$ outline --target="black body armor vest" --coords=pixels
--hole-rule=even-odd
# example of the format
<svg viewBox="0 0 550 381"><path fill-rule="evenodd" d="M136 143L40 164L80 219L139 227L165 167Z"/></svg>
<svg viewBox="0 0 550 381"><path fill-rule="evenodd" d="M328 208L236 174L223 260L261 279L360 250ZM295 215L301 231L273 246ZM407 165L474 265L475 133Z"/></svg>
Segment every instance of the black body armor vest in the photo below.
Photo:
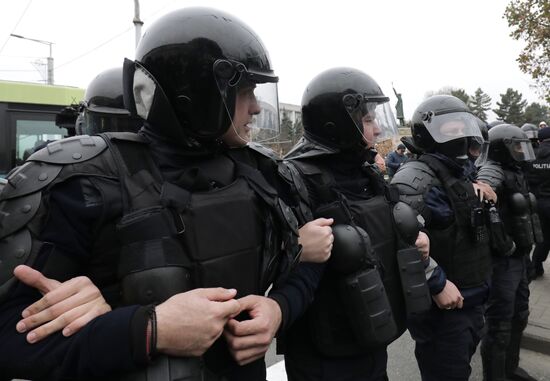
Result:
<svg viewBox="0 0 550 381"><path fill-rule="evenodd" d="M393 225L391 203L385 198L383 180L372 168L364 167L362 176L351 179L343 186L336 181L332 174L332 170L320 164L318 160L290 160L289 166L296 168L304 182L309 196L308 205L314 218L334 218L334 226L340 224L355 225L366 231L372 244L373 257L378 263L378 268L391 309L389 318L394 321L396 328L393 335L384 342L375 344L362 342L353 328L354 324L350 322L350 315L339 291L342 276L331 269L330 262L318 288L313 302L306 315L294 329L308 329L310 338L319 352L329 356L347 356L365 353L369 348L385 346L404 333L406 313L396 256L396 244L397 240Z"/></svg>
<svg viewBox="0 0 550 381"><path fill-rule="evenodd" d="M503 167L504 177L501 196L506 201L499 203L502 214L502 219L508 235L512 237L516 245L516 249L513 255L516 256L528 255L531 251L532 245L543 241L542 229L536 207L536 197L530 191L524 173L518 169Z"/></svg>
<svg viewBox="0 0 550 381"><path fill-rule="evenodd" d="M66 150L46 148L10 178L13 185L2 192L2 210L10 211L13 204L17 211L8 215L0 229L0 246L12 249L16 255L8 262L11 267L0 273L0 300L14 282L11 270L20 263L32 264L39 250L48 249L48 245L38 240L37 235L47 215L47 200L40 202L42 191L77 176L101 197L104 213L108 216L92 242L90 263L77 265L61 263L53 248L44 271L45 275L64 280L84 273L98 286L112 308L123 305L161 303L173 295L200 287L221 287L238 289L238 298L250 294L263 295L272 282L283 278L299 256L297 222L293 214L258 170L249 164L232 159L230 152L213 158L216 162L198 161L186 174L197 188L187 188L165 181L151 156L148 146L139 135L128 133L110 133L94 137L81 136L70 139ZM147 370L123 377L135 380L166 381L181 377L192 380L223 380L204 369L203 359L170 359L160 356ZM206 368L221 376L237 366L228 353L222 338L205 354ZM233 181L216 187L215 181L200 177L201 163L233 175ZM90 153L73 153L78 141L82 147L89 147ZM251 153L257 161L272 160L255 151ZM54 143L62 147L66 143L61 141Z"/></svg>
<svg viewBox="0 0 550 381"><path fill-rule="evenodd" d="M460 288L465 288L479 286L485 283L490 273L490 255L489 242L485 219L482 215L478 222L475 212L480 210L480 203L470 182L465 178L458 178L452 175L449 170L440 160L428 155L423 155L418 160L429 166L434 172L445 189L445 193L449 199L455 216L454 222L446 228L438 230L435 226L430 228L430 254L444 270L448 279L454 283ZM476 229L481 227L481 232Z"/></svg>

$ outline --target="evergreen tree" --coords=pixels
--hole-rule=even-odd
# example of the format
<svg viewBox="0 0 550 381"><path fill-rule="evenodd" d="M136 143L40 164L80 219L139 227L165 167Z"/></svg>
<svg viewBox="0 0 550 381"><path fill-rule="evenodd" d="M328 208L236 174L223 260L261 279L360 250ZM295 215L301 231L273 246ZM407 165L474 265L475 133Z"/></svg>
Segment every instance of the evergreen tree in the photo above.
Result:
<svg viewBox="0 0 550 381"><path fill-rule="evenodd" d="M466 104L468 104L470 100L470 96L468 95L464 89L452 89L450 93L451 95L456 97L463 101Z"/></svg>
<svg viewBox="0 0 550 381"><path fill-rule="evenodd" d="M525 123L530 123L538 125L540 121L550 121L550 111L549 107L535 102L534 102L525 108L524 119Z"/></svg>
<svg viewBox="0 0 550 381"><path fill-rule="evenodd" d="M289 134L289 138L291 141L293 146L298 140L299 140L303 133L303 125L301 119L297 118L293 125L292 126L291 130L292 134Z"/></svg>
<svg viewBox="0 0 550 381"><path fill-rule="evenodd" d="M492 101L491 97L487 94L483 92L481 88L478 88L475 92L474 96L470 100L468 105L474 115L475 115L485 122L487 121L487 116L486 111L490 110Z"/></svg>
<svg viewBox="0 0 550 381"><path fill-rule="evenodd" d="M280 125L281 133L280 135L286 139L290 139L292 132L293 124L291 120L288 115L287 111L283 110L281 123Z"/></svg>
<svg viewBox="0 0 550 381"><path fill-rule="evenodd" d="M520 126L524 123L524 109L528 101L522 99L522 94L512 88L508 88L505 94L501 94L501 101L497 103L498 109L493 109L498 118L506 123L514 124Z"/></svg>

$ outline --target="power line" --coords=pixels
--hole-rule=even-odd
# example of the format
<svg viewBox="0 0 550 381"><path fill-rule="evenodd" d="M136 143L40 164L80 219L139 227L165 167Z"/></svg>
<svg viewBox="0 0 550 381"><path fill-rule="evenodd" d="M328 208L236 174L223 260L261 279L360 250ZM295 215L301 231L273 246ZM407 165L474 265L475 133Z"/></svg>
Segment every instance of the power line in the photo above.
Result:
<svg viewBox="0 0 550 381"><path fill-rule="evenodd" d="M107 44L131 30L134 26L131 26L125 30L93 48L78 56L55 67L56 70L73 62L93 52ZM159 13L177 0L173 0L166 4L149 15L144 18L144 20L150 19L150 18Z"/></svg>
<svg viewBox="0 0 550 381"><path fill-rule="evenodd" d="M6 40L0 49L0 55L10 38L10 36L15 30L26 13L31 4L33 0L29 0L28 4L27 5L16 24L9 35L8 36Z"/></svg>
<svg viewBox="0 0 550 381"><path fill-rule="evenodd" d="M74 58L59 65L54 68L56 69L62 67L71 63L93 52L107 44L131 30L133 27L133 25L122 32L116 35L104 42L84 53Z"/></svg>

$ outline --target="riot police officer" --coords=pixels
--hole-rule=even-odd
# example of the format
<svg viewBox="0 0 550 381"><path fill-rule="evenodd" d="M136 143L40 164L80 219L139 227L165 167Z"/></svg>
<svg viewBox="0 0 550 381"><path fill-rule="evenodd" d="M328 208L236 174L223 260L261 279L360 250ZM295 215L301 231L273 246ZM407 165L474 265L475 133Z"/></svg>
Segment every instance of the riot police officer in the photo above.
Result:
<svg viewBox="0 0 550 381"><path fill-rule="evenodd" d="M486 308L487 333L483 340L481 349L484 372L484 379L489 381L510 379L515 380L533 380L524 370L518 367L521 336L527 324L529 312L529 291L527 275L528 257L534 243L541 241L541 229L536 209L536 199L529 189L522 166L535 159L532 146L526 133L516 126L508 124L503 124L489 129L489 144L488 161L479 169L478 180L487 183L498 193L500 215L507 235L512 239L514 244L510 251L493 250L493 270L490 297Z"/></svg>
<svg viewBox="0 0 550 381"><path fill-rule="evenodd" d="M540 143L539 147L536 153L536 160L531 163L529 172L527 174L528 183L537 198L538 210L542 228L544 241L537 244L533 254L534 277L537 278L544 274L543 262L547 259L550 248L550 128L546 127L539 130L538 136Z"/></svg>
<svg viewBox="0 0 550 381"><path fill-rule="evenodd" d="M100 72L90 83L86 89L84 99L79 106L79 114L75 124L76 134L81 135L93 135L105 132L137 132L143 124L143 120L138 117L130 115L130 112L124 107L122 67L118 68L113 68Z"/></svg>
<svg viewBox="0 0 550 381"><path fill-rule="evenodd" d="M395 175L392 182L399 190L401 200L412 206L425 223L431 242L430 256L439 265L433 266L428 282L434 303L428 312L410 317L408 327L411 335L416 342L415 353L423 380L467 380L471 372L470 361L480 340L483 327L483 305L487 297L490 268L490 256L485 224L479 199L474 188L480 188L465 175L463 165L467 159L468 139L482 139L476 118L462 101L455 97L446 95L436 95L425 100L415 110L411 120L411 131L414 144L424 153L415 161L408 161Z"/></svg>
<svg viewBox="0 0 550 381"><path fill-rule="evenodd" d="M430 300L425 282L424 269L415 242L427 256L429 242L424 233L419 233L418 221L407 206L398 202L396 193L390 191L375 163L376 152L373 148L378 136L391 137L396 130L393 116L387 113L389 100L371 77L357 69L342 67L324 71L311 80L303 94L302 109L304 136L285 157L281 170L295 189L297 214L305 221L317 217L333 218L334 248L313 302L307 313L292 326L282 339L288 380L386 380L387 345L401 335L405 329L406 307L413 310L429 307ZM399 257L410 263L402 265L415 275L401 281L397 261ZM402 286L408 291L416 289L405 301ZM394 230L393 212L396 216L397 225L402 229Z"/></svg>
<svg viewBox="0 0 550 381"><path fill-rule="evenodd" d="M124 71L125 97L133 112L145 121L140 134L109 133L98 136L79 136L50 144L9 176L0 197L3 220L0 229L3 264L0 274L1 356L0 367L3 376L46 379L124 377L128 372L137 371L128 378L148 380L196 379L229 380L265 379L265 367L261 358L276 331L301 311L315 280L294 279L293 287L304 291L296 298L290 297L281 281L298 260L297 221L264 174L276 174L276 162L254 144L233 152L232 148L253 136L264 137L278 128L272 124L263 132L253 120L263 110L276 113L276 81L266 49L253 31L234 16L208 8L189 8L169 13L151 26L140 42L135 62L126 61ZM28 305L40 298L39 293L17 282L11 275L13 267L24 262L61 281L84 273L97 285L113 310L101 316L69 339L56 334L32 345L10 327ZM260 296L276 280L274 298ZM233 359L220 337L225 326ZM267 115L264 120L278 121L277 115ZM262 108L255 95L262 90Z"/></svg>

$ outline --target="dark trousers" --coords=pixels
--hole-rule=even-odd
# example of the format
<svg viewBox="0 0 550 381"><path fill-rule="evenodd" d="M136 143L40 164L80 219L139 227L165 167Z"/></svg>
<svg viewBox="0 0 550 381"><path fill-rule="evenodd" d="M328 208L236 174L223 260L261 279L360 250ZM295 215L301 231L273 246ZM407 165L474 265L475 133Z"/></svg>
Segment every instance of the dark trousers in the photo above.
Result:
<svg viewBox="0 0 550 381"><path fill-rule="evenodd" d="M491 280L491 287L485 315L489 326L503 321L522 320L527 318L529 307L529 291L527 275L527 256L520 257L493 257L493 272Z"/></svg>
<svg viewBox="0 0 550 381"><path fill-rule="evenodd" d="M519 257L493 257L493 271L489 299L486 309L487 331L482 344L482 356L484 372L484 381L500 381L512 377L519 365L520 345L523 332L527 324L529 312L529 293L527 273L528 259L527 255Z"/></svg>
<svg viewBox="0 0 550 381"><path fill-rule="evenodd" d="M293 352L292 350L285 352L285 364L288 381L384 381L388 380L386 373L387 359L387 352L385 347L360 355L341 357L330 357L324 356L318 353L313 349L307 352Z"/></svg>
<svg viewBox="0 0 550 381"><path fill-rule="evenodd" d="M468 381L471 371L470 361L482 336L484 326L483 305L473 306L469 308L448 310L440 309L434 304L430 310L409 319L408 326L411 335L416 342L415 353L423 381L440 381L444 380L455 381Z"/></svg>
<svg viewBox="0 0 550 381"><path fill-rule="evenodd" d="M538 212L544 237L544 241L537 244L533 254L533 261L535 268L539 267L539 270L542 266L542 263L547 259L550 248L550 198L542 198L538 200Z"/></svg>

